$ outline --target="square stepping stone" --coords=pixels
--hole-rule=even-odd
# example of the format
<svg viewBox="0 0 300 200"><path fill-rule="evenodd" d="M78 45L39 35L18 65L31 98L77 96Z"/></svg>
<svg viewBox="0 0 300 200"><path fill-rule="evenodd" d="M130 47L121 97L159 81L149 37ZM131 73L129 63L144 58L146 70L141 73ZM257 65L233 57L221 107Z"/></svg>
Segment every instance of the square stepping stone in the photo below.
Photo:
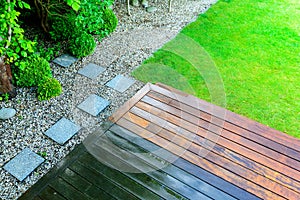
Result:
<svg viewBox="0 0 300 200"><path fill-rule="evenodd" d="M16 156L6 164L4 165L4 169L19 180L19 181L23 181L26 177L36 169L40 164L44 162L44 158L43 158L40 156L31 151L29 148L26 148Z"/></svg>
<svg viewBox="0 0 300 200"><path fill-rule="evenodd" d="M73 64L73 63L77 61L77 58L74 57L68 54L64 54L59 57L54 59L53 62L63 67L68 67Z"/></svg>
<svg viewBox="0 0 300 200"><path fill-rule="evenodd" d="M83 68L78 71L78 73L87 77L91 79L94 79L101 73L106 69L104 68L99 66L93 63L90 63Z"/></svg>
<svg viewBox="0 0 300 200"><path fill-rule="evenodd" d="M85 100L80 104L77 107L82 110L92 115L92 116L96 116L110 104L111 103L107 100L94 94L92 94Z"/></svg>
<svg viewBox="0 0 300 200"><path fill-rule="evenodd" d="M80 130L81 127L77 125L69 120L65 118L61 118L58 122L54 124L51 128L46 131L45 134L46 135L58 143L62 145L67 141Z"/></svg>
<svg viewBox="0 0 300 200"><path fill-rule="evenodd" d="M117 75L116 77L111 80L107 83L105 84L108 86L120 92L122 92L126 91L129 87L135 83L135 80L134 80L130 78L125 77L121 75Z"/></svg>

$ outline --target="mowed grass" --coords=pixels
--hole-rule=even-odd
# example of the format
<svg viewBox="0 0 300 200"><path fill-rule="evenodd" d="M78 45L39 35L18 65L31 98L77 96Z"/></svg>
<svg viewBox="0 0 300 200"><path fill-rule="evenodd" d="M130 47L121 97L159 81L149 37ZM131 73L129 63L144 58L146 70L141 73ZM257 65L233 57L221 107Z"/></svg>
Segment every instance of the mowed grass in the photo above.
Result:
<svg viewBox="0 0 300 200"><path fill-rule="evenodd" d="M188 45L177 45L181 37L175 39L160 49L133 73L136 78L146 82L162 82L206 100L223 106L232 111L250 118L276 129L287 133L300 139L300 1L296 0L221 0L204 14L200 15L198 19L182 30L181 34L190 38L207 52L207 58L215 62L210 66L217 69L223 82L226 96L226 105L212 101L211 92L208 88L205 75L198 72L201 64L188 60L186 56L176 52L188 50Z"/></svg>

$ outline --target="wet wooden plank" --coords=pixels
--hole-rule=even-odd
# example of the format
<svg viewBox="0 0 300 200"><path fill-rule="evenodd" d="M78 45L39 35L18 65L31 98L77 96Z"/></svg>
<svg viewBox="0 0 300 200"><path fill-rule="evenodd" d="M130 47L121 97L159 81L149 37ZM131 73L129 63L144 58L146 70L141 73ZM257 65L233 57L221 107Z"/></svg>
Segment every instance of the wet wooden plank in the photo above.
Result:
<svg viewBox="0 0 300 200"><path fill-rule="evenodd" d="M113 195L111 196L109 192L100 189L91 183L95 178L94 176L93 179L85 179L79 174L75 172L68 168L65 171L60 177L61 178L65 181L71 185L79 191L93 199L99 199L101 196L101 199L114 199ZM84 174L87 172L84 172L80 174Z"/></svg>
<svg viewBox="0 0 300 200"><path fill-rule="evenodd" d="M223 142L223 138L217 138L217 140L210 140L210 135L209 137L208 132L203 130L202 134L195 134L187 130L181 129L175 124L170 123L167 121L152 114L152 113L137 109L133 108L132 111L135 114L143 118L145 122L142 122L143 125L148 124L145 128L153 133L156 133L155 130L162 131L164 134L163 129L176 133L176 136L180 136L204 147L207 142L211 143L213 147L212 149L208 147L207 150L211 150L216 153L244 166L260 174L260 175L268 177L270 179L296 191L300 191L300 184L299 180L295 180L288 177L278 172L271 169L261 164L255 160L251 160L246 157L247 154L243 154L240 152L241 146L240 148L237 144L235 148L228 149L226 145L222 146ZM136 122L137 120L133 115L131 118L132 121ZM143 120L139 118L140 123ZM170 133L165 133L166 136ZM252 147L248 147L248 152L250 148ZM162 128L161 125L165 125ZM151 126L152 128L153 131L151 131ZM253 157L256 158L255 154Z"/></svg>
<svg viewBox="0 0 300 200"><path fill-rule="evenodd" d="M124 199L122 198L131 199L137 199L136 197L127 191L115 184L111 180L113 177L108 178L96 172L85 167L79 163L77 162L76 162L69 167L74 171L82 176L86 179L93 183L92 187L88 188L85 193L89 194L92 198L98 198L103 196L109 194L109 197L106 199Z"/></svg>
<svg viewBox="0 0 300 200"><path fill-rule="evenodd" d="M83 151L85 151L85 147L81 144L77 146L76 146L73 151L72 151L65 157L63 161L60 162L55 166L33 186L22 195L19 199L20 200L26 200L33 199L34 197L39 195L44 189L48 187L49 183L57 178L57 176L64 172L64 170L80 156L81 156Z"/></svg>
<svg viewBox="0 0 300 200"><path fill-rule="evenodd" d="M174 124L179 124L181 128L183 128L191 132L196 133L204 137L209 138L213 138L213 141L217 141L221 143L222 141L222 145L229 149L239 152L245 156L253 160L270 168L286 175L295 180L300 180L300 172L277 161L250 149L244 146L239 144L238 141L234 141L227 139L222 139L226 136L226 132L219 135L211 131L207 131L207 130L199 126L193 124L180 118L170 114L162 111L156 108L146 104L142 102L136 104L137 108L143 109L148 113L152 113L152 114L160 117L161 118ZM130 111L137 110L135 107ZM144 124L148 124L145 121Z"/></svg>
<svg viewBox="0 0 300 200"><path fill-rule="evenodd" d="M241 177L242 177L260 186L270 190L276 191L277 194L286 197L290 199L297 199L300 194L296 192L289 188L283 186L279 184L274 180L277 174L275 171L272 175L274 177L272 181L263 174L263 175L257 173L252 169L248 169L252 164L256 164L253 161L247 162L244 161L241 156L236 156L234 161L242 161L242 164L246 164L248 167L241 165L237 162L233 162L221 154L215 152L208 148L207 151L209 152L204 159L210 162L234 173ZM203 148L207 142L205 139L203 142L195 143L194 140L188 140L178 135L166 130L163 128L157 126L155 130L152 125L149 129L149 125L146 129L152 133L156 133L156 136L160 136L161 138L165 139L170 142L191 152L195 154L196 156L200 157L202 156L197 154L203 150ZM135 122L134 118L139 117L135 115L131 115L131 119ZM124 115L124 119L131 120L127 117L130 115ZM227 150L222 147L221 152ZM212 148L216 144L212 143ZM184 152L178 152L179 155Z"/></svg>
<svg viewBox="0 0 300 200"><path fill-rule="evenodd" d="M186 172L207 183L220 190L225 192L225 193L229 194L238 199L253 199L258 200L256 199L260 199L254 195L219 177L203 169L198 166L191 163L173 154L165 149L160 147L153 143L137 135L129 130L124 128L117 125L113 125L110 130L122 137L138 146L143 147L146 151L150 151L155 156L173 164L173 165Z"/></svg>
<svg viewBox="0 0 300 200"><path fill-rule="evenodd" d="M149 173L153 177L157 176L157 173L163 172L169 176L173 177L179 181L187 185L182 187L190 187L214 199L225 199L223 200L235 199L235 198L214 187L208 183L205 182L186 172L170 163L165 160L156 158L158 156L152 156L153 152L146 151L145 148L142 152L136 153L137 152L130 152L137 147L139 147L135 144L133 144L131 140L127 140L127 138L124 138L124 134L123 129L116 129L118 130L111 129L112 132L108 131L106 134L113 135L114 140L120 140L124 146L125 144L128 150L127 153L135 156L142 160L143 162L148 164L152 166L153 170ZM158 178L158 180L166 185L165 179ZM131 163L133 159L127 159L125 160ZM173 189L176 191L180 191L180 189ZM170 184L171 188L174 184ZM177 185L181 187L181 183ZM133 165L137 166L134 162ZM188 191L186 192L190 193L192 192ZM195 199L192 196L191 199ZM134 159L135 161L138 158Z"/></svg>
<svg viewBox="0 0 300 200"><path fill-rule="evenodd" d="M186 151L185 147L178 146L162 138L157 136L154 134L131 122L125 119L121 118L117 123L119 125L125 127L129 130L142 137L164 148L178 156L179 156L194 164L195 164L209 171L242 188L262 198L267 199L285 199L271 191L267 190L252 182L247 180L244 178L239 176L232 172L210 162L189 151Z"/></svg>
<svg viewBox="0 0 300 200"><path fill-rule="evenodd" d="M267 147L268 148L290 157L291 158L297 160L295 161L300 161L299 152L293 149L283 145L279 143L264 137L248 130L235 125L229 122L225 119L213 118L213 116L207 113L193 107L185 104L169 97L163 95L156 92L151 91L141 100L153 105L161 107L162 103L188 113L193 116L204 120L209 123L213 123L216 121L216 125L220 125L225 129L245 138ZM153 102L152 98L153 99L158 100ZM147 99L147 97L150 98L151 99ZM164 108L167 109L169 108ZM296 166L298 165L293 165Z"/></svg>
<svg viewBox="0 0 300 200"><path fill-rule="evenodd" d="M120 172L109 167L108 167L100 162L95 162L95 158L93 158L90 154L79 159L79 164L86 167L87 168L105 176L106 178L110 178L110 179L114 184L119 185L119 186L133 194L139 198L144 199L142 198L153 199L160 199L161 197L154 193L149 190Z"/></svg>
<svg viewBox="0 0 300 200"><path fill-rule="evenodd" d="M290 148L292 148L300 153L300 140L293 137L271 128L261 124L255 121L239 115L220 107L209 103L205 101L195 97L191 95L177 95L176 97L178 101L196 108L215 116L218 116L218 113L226 113L226 120L236 125L269 139L279 143ZM174 97L174 89L170 87L160 83L156 85L151 85L151 90L164 95L171 98ZM195 107L196 104L199 107Z"/></svg>
<svg viewBox="0 0 300 200"><path fill-rule="evenodd" d="M62 196L56 191L52 188L48 186L49 187L47 187L37 196L41 199L46 200L64 200L67 199Z"/></svg>
<svg viewBox="0 0 300 200"><path fill-rule="evenodd" d="M86 199L89 200L89 199L91 200L93 199L79 191L62 179L60 178L58 178L56 179L50 183L50 185L53 189L59 193L64 197L67 199L78 200Z"/></svg>
<svg viewBox="0 0 300 200"><path fill-rule="evenodd" d="M118 156L118 152L113 152L110 146L106 146L107 141L103 140L98 140L101 144L101 148L106 149L104 153L108 154L114 160L118 161L118 164L122 163L122 165L127 164L135 167L137 172L139 171L143 173L125 173L127 176L143 185L149 189L158 194L162 197L166 199L184 199L184 197L191 199L212 199L208 197L211 194L204 194L185 184L163 170L164 165L156 163L158 165L151 165L149 162L149 158L144 160L137 156L142 153L130 153L135 147L127 142L123 139L113 133L109 131L105 134L109 135L109 140L115 143L122 144L122 148L126 148L126 153L120 154ZM222 199L226 199L226 195L225 197Z"/></svg>
<svg viewBox="0 0 300 200"><path fill-rule="evenodd" d="M185 191L184 195L188 197L193 197L204 199L208 199L203 195L199 195L197 191L194 191L186 186L181 186L184 185L175 180L172 181L177 185L174 190L174 185L170 185L165 183L170 179L165 173L160 173L160 177L164 177L163 181L157 178L153 178L152 171L158 170L146 164L134 155L126 154L125 158L123 153L123 157L117 156L115 152L111 151L111 149L107 149L106 146L107 141L103 140L98 140L101 144L101 150L99 147L99 151L109 157L110 157L111 161L115 161L118 165L113 165L114 168L120 165L125 169L122 170L127 170L130 169L126 167L128 164L131 167L130 172L125 172L119 171L124 175L143 186L145 189L150 190L154 193L165 199L187 199L182 195L181 195L180 191ZM110 164L113 162L109 162Z"/></svg>

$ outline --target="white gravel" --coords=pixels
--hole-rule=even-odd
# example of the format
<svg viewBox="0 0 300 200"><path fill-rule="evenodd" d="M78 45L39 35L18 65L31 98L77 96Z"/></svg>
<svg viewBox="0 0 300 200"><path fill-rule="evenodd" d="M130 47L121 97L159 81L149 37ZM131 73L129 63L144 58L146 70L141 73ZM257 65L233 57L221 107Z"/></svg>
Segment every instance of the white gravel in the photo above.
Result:
<svg viewBox="0 0 300 200"><path fill-rule="evenodd" d="M177 1L173 0L172 7L172 12L168 13L167 0L156 2L149 2L149 6L155 6L159 9L153 13L148 13L141 7L131 7L131 16L127 16L126 4L123 2L115 2L114 9L119 20L119 24L116 31L98 45L94 54L78 61L68 68L63 68L51 63L54 77L60 81L63 87L63 94L60 96L49 101L39 102L36 97L36 93L34 88L29 89L23 88L18 90L18 96L9 102L0 102L0 107L10 107L16 109L17 113L15 117L5 121L0 121L0 199L16 199L56 164L61 160L92 131L117 109L121 105L138 91L144 84L138 81L128 90L122 94L103 85L118 74L129 76L133 69L137 67L156 50L172 38L186 25L190 22L196 19L198 14L207 10L217 0ZM46 152L46 161L22 182L18 181L2 168L2 166L27 147L36 153L41 152ZM82 130L62 146L56 143L43 134L49 128L62 117L68 118L82 127ZM94 93L111 101L111 105L97 117L93 117L75 107L89 95ZM82 76L77 74L78 70L91 62L107 68L96 80L91 80Z"/></svg>

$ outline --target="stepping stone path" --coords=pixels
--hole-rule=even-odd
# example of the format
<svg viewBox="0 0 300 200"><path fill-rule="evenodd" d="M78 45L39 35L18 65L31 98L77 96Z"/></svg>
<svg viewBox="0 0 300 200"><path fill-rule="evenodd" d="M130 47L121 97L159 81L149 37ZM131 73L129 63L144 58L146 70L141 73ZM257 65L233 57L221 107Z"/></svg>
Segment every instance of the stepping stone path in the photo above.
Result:
<svg viewBox="0 0 300 200"><path fill-rule="evenodd" d="M69 55L70 54L64 54L59 57L53 60L53 62L63 67L68 67L72 65L73 63L77 61L77 58L74 57Z"/></svg>
<svg viewBox="0 0 300 200"><path fill-rule="evenodd" d="M65 118L61 118L60 120L49 129L45 132L45 136L46 135L58 143L62 145L67 141L80 130L80 126L77 125L69 120Z"/></svg>
<svg viewBox="0 0 300 200"><path fill-rule="evenodd" d="M20 181L24 180L25 178L43 162L44 162L44 158L32 152L29 148L26 148L14 158L7 163L3 168ZM68 140L78 132L81 128L80 126L67 119L63 117L51 127L44 133L46 135L53 140L61 145L65 144ZM92 94L82 102L77 107L95 117L111 103L107 100L95 94ZM122 75L118 75L105 84L107 86L122 93L126 91L129 87L135 83L135 80L125 77ZM104 68L92 63L90 63L78 71L78 74L85 76L91 79L95 79L101 73L106 69ZM67 54L65 54L53 60L54 63L58 64L63 67L68 67L78 60L78 59ZM16 113L15 109L9 108L2 108L0 111L0 119L7 119L13 117Z"/></svg>
<svg viewBox="0 0 300 200"><path fill-rule="evenodd" d="M24 150L7 163L4 167L4 169L15 177L20 181L22 181L31 173L42 163L44 162L44 158L43 158L40 156L31 151L29 148L25 148Z"/></svg>
<svg viewBox="0 0 300 200"><path fill-rule="evenodd" d="M78 108L86 112L95 117L111 103L107 100L94 94L92 94L85 100L80 104L79 103Z"/></svg>
<svg viewBox="0 0 300 200"><path fill-rule="evenodd" d="M78 73L91 79L94 79L102 73L105 69L106 68L104 68L92 63L90 63L83 68L78 71Z"/></svg>
<svg viewBox="0 0 300 200"><path fill-rule="evenodd" d="M16 110L12 108L3 108L1 109L0 110L0 118L1 120L5 120L13 117L14 115L15 117L16 111Z"/></svg>
<svg viewBox="0 0 300 200"><path fill-rule="evenodd" d="M135 83L135 80L134 80L130 78L125 77L121 75L117 75L117 76L107 83L105 84L108 86L122 93L126 91L129 87Z"/></svg>

